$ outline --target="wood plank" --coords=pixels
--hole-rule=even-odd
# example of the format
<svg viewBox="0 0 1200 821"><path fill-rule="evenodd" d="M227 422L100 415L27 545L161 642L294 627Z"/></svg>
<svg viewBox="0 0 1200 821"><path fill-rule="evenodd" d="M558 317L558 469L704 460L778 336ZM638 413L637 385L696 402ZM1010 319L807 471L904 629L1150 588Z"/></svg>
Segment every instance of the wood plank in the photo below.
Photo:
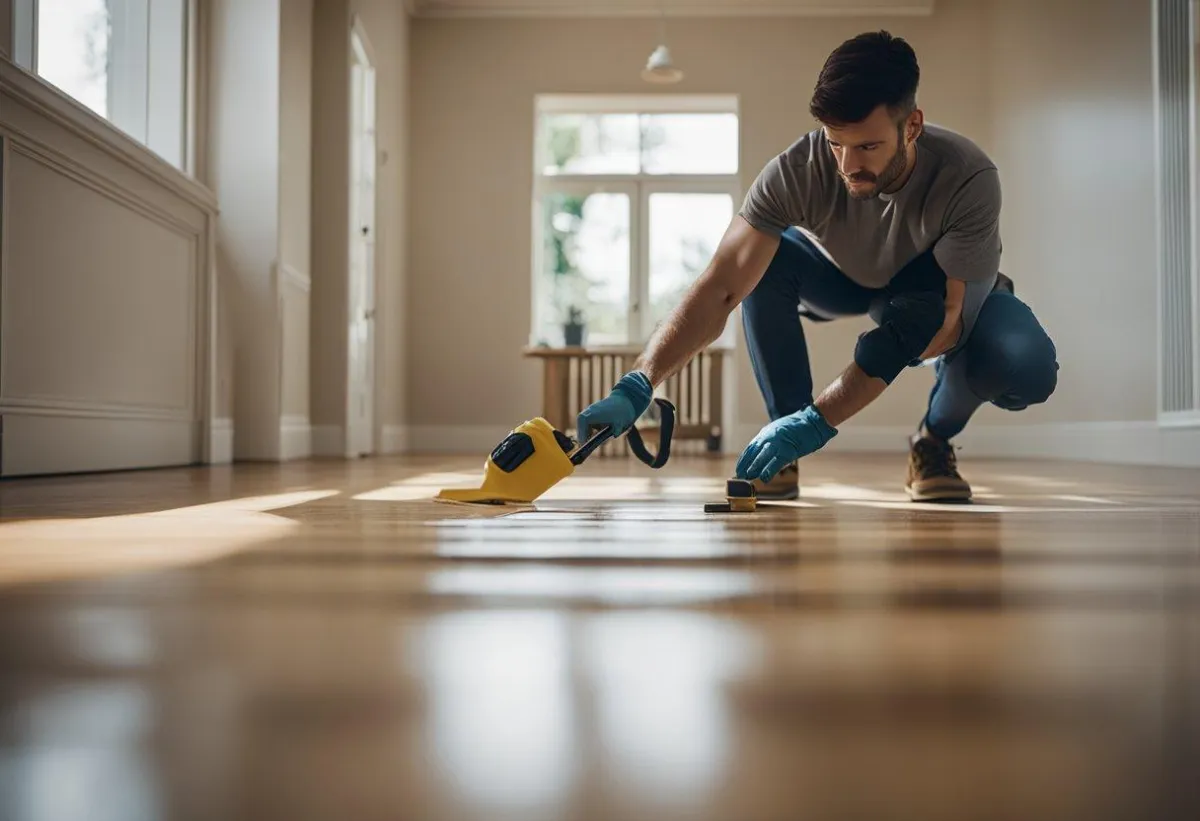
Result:
<svg viewBox="0 0 1200 821"><path fill-rule="evenodd" d="M699 819L1179 819L1200 817L1195 775L1200 750L1200 471L960 459L978 494L972 506L913 505L903 496L904 457L820 453L802 462L802 498L738 516L703 514L702 504L720 496L733 459L679 457L658 472L627 459L590 460L525 512L498 517L429 502L437 488L479 480L479 459L405 457L107 474L0 483L0 717L6 730L0 818L120 818L145 817L150 795L169 797L171 817L249 819ZM59 778L33 777L49 761L86 775L102 768L106 801L76 803Z"/></svg>

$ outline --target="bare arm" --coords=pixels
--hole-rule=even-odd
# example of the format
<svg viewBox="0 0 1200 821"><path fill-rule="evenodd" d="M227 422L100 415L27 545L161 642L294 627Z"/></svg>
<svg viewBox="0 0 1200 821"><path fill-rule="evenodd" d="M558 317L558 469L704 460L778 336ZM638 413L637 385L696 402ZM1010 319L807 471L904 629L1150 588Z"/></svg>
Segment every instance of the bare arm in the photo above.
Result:
<svg viewBox="0 0 1200 821"><path fill-rule="evenodd" d="M960 280L948 278L946 285L946 296L945 301L946 309L945 320L941 329L921 355L920 359L927 359L935 357L947 351L956 344L963 330L962 315L963 304L966 288L966 283Z"/></svg>
<svg viewBox="0 0 1200 821"><path fill-rule="evenodd" d="M719 337L730 313L757 285L778 248L779 238L753 228L741 216L734 216L710 263L657 330L633 367L646 374L652 385L657 386L680 370L696 354Z"/></svg>
<svg viewBox="0 0 1200 821"><path fill-rule="evenodd" d="M859 412L882 394L888 385L884 380L867 375L857 364L852 363L818 396L814 403L829 424L836 427ZM962 330L962 310L966 283L948 278L945 301L945 318L941 328L919 358L926 359L937 356L949 349L957 342Z"/></svg>
<svg viewBox="0 0 1200 821"><path fill-rule="evenodd" d="M857 364L851 363L813 402L828 424L836 428L848 419L859 412L882 394L888 385L884 380L867 375Z"/></svg>

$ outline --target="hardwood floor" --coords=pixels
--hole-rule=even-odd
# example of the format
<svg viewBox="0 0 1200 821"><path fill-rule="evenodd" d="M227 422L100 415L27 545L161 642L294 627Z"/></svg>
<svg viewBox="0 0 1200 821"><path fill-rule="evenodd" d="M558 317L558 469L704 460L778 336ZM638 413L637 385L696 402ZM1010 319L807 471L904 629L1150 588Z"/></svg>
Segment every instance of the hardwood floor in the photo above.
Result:
<svg viewBox="0 0 1200 821"><path fill-rule="evenodd" d="M913 505L902 495L903 457L821 454L802 463L803 499L742 515L704 514L703 502L721 500L731 462L681 456L657 474L628 459L593 459L526 513L448 506L428 500L440 487L477 481L481 458L403 458L143 472L0 482L0 819L7 821L218 819L222 821L553 820L1046 819L1200 819L1200 471L961 459L978 496L972 506Z"/></svg>

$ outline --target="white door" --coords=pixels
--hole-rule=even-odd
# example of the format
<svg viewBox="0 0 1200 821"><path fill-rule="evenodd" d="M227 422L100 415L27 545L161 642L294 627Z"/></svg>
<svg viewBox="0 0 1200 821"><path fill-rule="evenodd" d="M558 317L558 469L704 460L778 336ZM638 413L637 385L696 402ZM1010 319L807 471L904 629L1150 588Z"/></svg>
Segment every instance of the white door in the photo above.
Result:
<svg viewBox="0 0 1200 821"><path fill-rule="evenodd" d="M370 59L368 46L358 30L353 30L352 38L350 153L350 224L348 301L349 309L348 348L348 398L346 447L349 456L367 455L374 451L374 425L375 233L376 151L375 126L375 72Z"/></svg>

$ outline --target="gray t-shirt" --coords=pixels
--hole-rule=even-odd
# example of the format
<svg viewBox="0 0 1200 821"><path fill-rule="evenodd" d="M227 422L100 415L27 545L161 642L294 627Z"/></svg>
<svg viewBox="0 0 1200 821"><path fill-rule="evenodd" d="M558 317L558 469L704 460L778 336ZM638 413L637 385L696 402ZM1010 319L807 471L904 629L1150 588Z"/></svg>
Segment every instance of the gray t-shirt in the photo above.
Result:
<svg viewBox="0 0 1200 821"><path fill-rule="evenodd" d="M868 288L883 288L905 264L932 247L935 260L948 277L967 282L963 311L964 330L956 349L966 342L984 300L996 282L1001 252L999 229L1001 194L998 170L986 154L968 138L942 127L927 123L916 143L916 160L911 176L899 191L868 200L852 199L838 175L836 161L821 128L803 136L765 166L745 196L740 215L755 228L777 236L793 225L815 240L849 279Z"/></svg>

